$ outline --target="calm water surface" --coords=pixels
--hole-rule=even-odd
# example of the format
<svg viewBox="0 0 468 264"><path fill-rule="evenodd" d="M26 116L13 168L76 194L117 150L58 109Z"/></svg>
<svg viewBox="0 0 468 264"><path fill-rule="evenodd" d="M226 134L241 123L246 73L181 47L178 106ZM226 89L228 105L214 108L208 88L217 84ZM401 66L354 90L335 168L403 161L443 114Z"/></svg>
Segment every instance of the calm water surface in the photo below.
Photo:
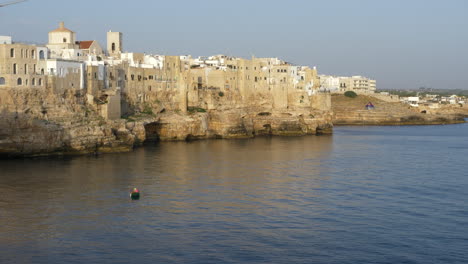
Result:
<svg viewBox="0 0 468 264"><path fill-rule="evenodd" d="M163 143L138 149L131 153L67 158L52 158L0 161L0 263L339 263L468 263L468 124L445 126L389 127L337 127L333 136L279 137L244 140L216 140L191 142ZM142 191L142 198L136 202L129 199L129 190L136 186Z"/></svg>

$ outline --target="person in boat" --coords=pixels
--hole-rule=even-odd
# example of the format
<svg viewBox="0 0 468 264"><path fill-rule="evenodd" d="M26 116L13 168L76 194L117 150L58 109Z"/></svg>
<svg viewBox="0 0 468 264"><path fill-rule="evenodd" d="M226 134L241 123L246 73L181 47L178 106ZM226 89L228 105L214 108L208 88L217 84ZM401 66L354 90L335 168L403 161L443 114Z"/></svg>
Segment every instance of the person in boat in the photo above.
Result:
<svg viewBox="0 0 468 264"><path fill-rule="evenodd" d="M138 199L140 197L140 193L138 189L137 188L133 188L133 189L130 195L132 199Z"/></svg>

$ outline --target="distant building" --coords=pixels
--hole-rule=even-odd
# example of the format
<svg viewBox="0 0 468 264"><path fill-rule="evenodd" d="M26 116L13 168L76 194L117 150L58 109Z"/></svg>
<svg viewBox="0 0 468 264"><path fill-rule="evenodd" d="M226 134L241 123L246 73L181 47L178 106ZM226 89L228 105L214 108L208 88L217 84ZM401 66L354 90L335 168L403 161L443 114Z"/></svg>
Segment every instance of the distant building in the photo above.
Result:
<svg viewBox="0 0 468 264"><path fill-rule="evenodd" d="M359 76L353 76L351 77L339 77L340 81L339 90L340 92L353 91L359 94L360 93L375 93L376 89L376 81L365 77Z"/></svg>
<svg viewBox="0 0 468 264"><path fill-rule="evenodd" d="M319 75L321 89L322 88L326 89L332 92L339 92L340 90L340 77L327 75Z"/></svg>
<svg viewBox="0 0 468 264"><path fill-rule="evenodd" d="M12 37L10 36L0 36L0 44L12 44Z"/></svg>

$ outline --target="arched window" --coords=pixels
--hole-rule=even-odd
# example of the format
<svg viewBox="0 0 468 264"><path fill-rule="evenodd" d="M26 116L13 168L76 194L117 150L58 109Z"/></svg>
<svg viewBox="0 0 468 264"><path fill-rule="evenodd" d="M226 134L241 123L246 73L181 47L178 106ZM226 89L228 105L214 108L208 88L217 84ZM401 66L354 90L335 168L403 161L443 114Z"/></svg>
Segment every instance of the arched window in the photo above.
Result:
<svg viewBox="0 0 468 264"><path fill-rule="evenodd" d="M44 56L44 52L42 49L39 53L39 59L44 59L45 57Z"/></svg>
<svg viewBox="0 0 468 264"><path fill-rule="evenodd" d="M31 83L34 87L36 85L35 78L32 78L32 83Z"/></svg>
<svg viewBox="0 0 468 264"><path fill-rule="evenodd" d="M5 78L4 77L0 77L0 85L5 85L6 81L5 83Z"/></svg>
<svg viewBox="0 0 468 264"><path fill-rule="evenodd" d="M17 74L17 64L15 64L17 63L13 64L13 74Z"/></svg>
<svg viewBox="0 0 468 264"><path fill-rule="evenodd" d="M42 86L42 78L39 78L38 83L39 86Z"/></svg>
<svg viewBox="0 0 468 264"><path fill-rule="evenodd" d="M114 51L115 53L115 43L112 43L111 47L112 46L112 48L111 48L113 53Z"/></svg>
<svg viewBox="0 0 468 264"><path fill-rule="evenodd" d="M10 57L13 58L15 57L15 52L14 48L11 48L10 51Z"/></svg>
<svg viewBox="0 0 468 264"><path fill-rule="evenodd" d="M41 75L44 75L44 69L42 67L41 71Z"/></svg>
<svg viewBox="0 0 468 264"><path fill-rule="evenodd" d="M34 60L35 56L35 50L32 50L31 53L31 58L33 58Z"/></svg>
<svg viewBox="0 0 468 264"><path fill-rule="evenodd" d="M19 78L17 80L17 85L22 85L22 80L23 79Z"/></svg>
<svg viewBox="0 0 468 264"><path fill-rule="evenodd" d="M28 74L28 70L27 65L26 63L24 66L24 74Z"/></svg>
<svg viewBox="0 0 468 264"><path fill-rule="evenodd" d="M67 41L67 39L65 38L63 38L63 43L66 43Z"/></svg>

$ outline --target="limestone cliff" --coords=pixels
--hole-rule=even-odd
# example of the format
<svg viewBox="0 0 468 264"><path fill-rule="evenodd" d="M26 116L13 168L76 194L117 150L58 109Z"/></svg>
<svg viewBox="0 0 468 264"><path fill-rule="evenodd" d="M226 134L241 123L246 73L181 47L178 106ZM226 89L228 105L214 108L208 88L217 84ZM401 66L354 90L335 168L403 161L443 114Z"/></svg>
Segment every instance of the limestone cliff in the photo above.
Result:
<svg viewBox="0 0 468 264"><path fill-rule="evenodd" d="M32 156L54 154L76 154L115 151L123 151L131 149L135 144L139 144L145 140L145 135L143 123L136 123L130 126L122 120L116 121L106 121L97 114L97 110L84 103L84 95L78 90L69 90L60 95L47 90L31 89L0 89L0 156Z"/></svg>
<svg viewBox="0 0 468 264"><path fill-rule="evenodd" d="M349 98L342 95L332 95L333 125L421 125L464 123L464 116L454 112L426 111L416 107L416 108L397 102L386 102L371 96L360 95L355 98ZM368 102L372 102L375 107L373 110L366 110L365 106Z"/></svg>
<svg viewBox="0 0 468 264"><path fill-rule="evenodd" d="M159 140L186 140L216 138L247 138L259 135L276 135L289 136L330 133L332 129L330 112L309 107L292 107L283 109L275 109L270 106L264 107L245 106L238 104L236 100L229 100L232 95L219 96L217 91L212 92L218 96L206 96L211 100L209 104L201 100L199 105L189 107L187 112L176 109L165 101L156 100L131 104L133 112L124 119L110 120L103 119L99 104L90 103L88 96L84 91L71 89L60 92L44 89L15 88L11 89L0 89L0 155L9 157L20 156L60 155L128 151L146 141ZM210 106L206 110L198 106Z"/></svg>
<svg viewBox="0 0 468 264"><path fill-rule="evenodd" d="M222 111L217 110L213 110L203 113L191 113L187 114L173 113L167 113L161 114L156 122L148 123L145 125L147 139L167 141L176 140L191 140L196 139L219 138L231 139L234 138L247 138L262 135L296 136L314 134L331 133L332 129L331 120L331 114L320 111L314 111L302 109L291 110L289 109L269 111L253 108L241 108Z"/></svg>

